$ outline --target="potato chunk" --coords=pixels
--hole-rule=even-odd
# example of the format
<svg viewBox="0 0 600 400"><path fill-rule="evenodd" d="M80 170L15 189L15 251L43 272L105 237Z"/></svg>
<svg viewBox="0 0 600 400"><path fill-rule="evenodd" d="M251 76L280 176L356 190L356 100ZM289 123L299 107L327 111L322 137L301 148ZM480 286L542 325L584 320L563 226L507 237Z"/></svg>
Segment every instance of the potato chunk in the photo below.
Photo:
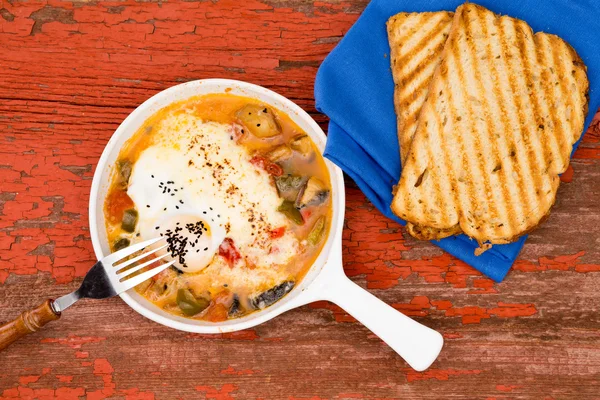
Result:
<svg viewBox="0 0 600 400"><path fill-rule="evenodd" d="M281 129L272 110L265 106L250 104L248 104L236 112L236 116L239 120L250 132L250 133L259 138L268 138L276 136L281 133Z"/></svg>

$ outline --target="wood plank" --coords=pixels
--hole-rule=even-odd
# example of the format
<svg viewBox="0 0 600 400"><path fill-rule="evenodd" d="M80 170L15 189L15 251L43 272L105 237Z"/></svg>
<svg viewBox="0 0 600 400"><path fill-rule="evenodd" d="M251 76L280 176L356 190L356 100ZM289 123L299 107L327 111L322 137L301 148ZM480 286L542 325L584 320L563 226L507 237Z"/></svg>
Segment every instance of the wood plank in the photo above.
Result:
<svg viewBox="0 0 600 400"><path fill-rule="evenodd" d="M600 391L600 272L598 241L600 234L600 120L594 122L574 160L571 181L563 183L550 219L531 235L515 267L504 282L498 285L429 243L414 241L401 227L380 215L351 181L347 180L347 214L343 245L346 271L355 281L401 311L443 333L447 342L439 359L424 373L415 373L385 344L338 308L323 302L293 310L251 330L218 336L188 334L163 327L138 315L118 298L100 302L86 301L67 311L60 320L0 352L0 398L251 399L452 398L597 398ZM315 111L312 89L318 65L358 17L368 1L248 0L242 8L236 0L173 3L32 1L23 2L0 0L0 297L0 320L9 320L48 297L56 297L75 289L94 259L88 230L87 207L92 174L102 149L120 122L143 100L171 85L199 78L226 77L264 85L292 99L309 112L325 129L327 120Z"/></svg>

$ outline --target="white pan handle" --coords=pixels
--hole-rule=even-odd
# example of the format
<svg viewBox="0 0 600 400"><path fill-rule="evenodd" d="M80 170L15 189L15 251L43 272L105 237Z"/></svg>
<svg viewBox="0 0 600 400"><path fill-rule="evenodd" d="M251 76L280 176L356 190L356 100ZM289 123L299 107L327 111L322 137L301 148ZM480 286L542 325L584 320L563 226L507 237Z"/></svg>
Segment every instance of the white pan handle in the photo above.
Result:
<svg viewBox="0 0 600 400"><path fill-rule="evenodd" d="M440 352L443 345L443 338L441 334L411 319L382 301L350 280L342 273L335 274L337 279L330 280L325 286L321 296L338 305L368 328L385 342L394 350L415 370L422 371L428 368L435 360Z"/></svg>

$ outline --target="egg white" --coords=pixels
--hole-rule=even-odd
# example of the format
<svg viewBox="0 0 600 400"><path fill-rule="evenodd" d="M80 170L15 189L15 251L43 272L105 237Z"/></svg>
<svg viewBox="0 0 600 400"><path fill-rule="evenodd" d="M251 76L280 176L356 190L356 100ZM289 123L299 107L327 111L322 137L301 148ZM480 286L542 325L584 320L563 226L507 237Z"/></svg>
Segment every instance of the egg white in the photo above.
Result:
<svg viewBox="0 0 600 400"><path fill-rule="evenodd" d="M301 245L291 230L290 221L283 215L276 211L281 202L270 176L250 162L251 156L245 148L235 142L231 126L213 122L205 122L189 114L168 115L155 128L153 144L143 151L133 167L128 189L128 194L135 204L139 215L138 230L140 234L139 241L151 238L170 229L181 219L203 221L209 228L210 233L199 238L200 252L197 247L188 249L184 263L177 262L176 267L185 272L196 272L202 270L211 275L215 285L225 278L231 283L237 279L239 284L276 283L286 278L283 266L299 253ZM226 264L218 254L219 247L225 237L232 239L242 256L235 267ZM276 239L270 237L271 231L282 227L286 228L283 236Z"/></svg>

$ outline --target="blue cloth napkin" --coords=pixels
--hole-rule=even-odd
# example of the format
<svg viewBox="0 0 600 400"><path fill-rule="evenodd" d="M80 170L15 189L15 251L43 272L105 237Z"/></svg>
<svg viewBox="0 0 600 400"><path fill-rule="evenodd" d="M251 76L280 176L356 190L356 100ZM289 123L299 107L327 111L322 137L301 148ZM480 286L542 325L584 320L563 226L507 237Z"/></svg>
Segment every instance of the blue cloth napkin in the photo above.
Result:
<svg viewBox="0 0 600 400"><path fill-rule="evenodd" d="M396 126L396 117L393 106L393 83L389 61L389 48L385 23L389 17L399 12L452 11L464 1L460 0L373 0L337 46L324 61L319 69L315 84L316 108L331 118L325 155L344 170L357 184L369 199L384 215L403 224L390 210L392 186L397 183L401 172ZM585 126L586 130L600 104L600 0L478 0L477 3L497 13L505 14L525 20L534 30L557 34L572 45L587 65L590 84L589 114ZM432 242L462 260L496 281L502 280L514 262L527 237L514 243L495 246L480 256L474 256L474 249L478 246L476 242L463 235Z"/></svg>

